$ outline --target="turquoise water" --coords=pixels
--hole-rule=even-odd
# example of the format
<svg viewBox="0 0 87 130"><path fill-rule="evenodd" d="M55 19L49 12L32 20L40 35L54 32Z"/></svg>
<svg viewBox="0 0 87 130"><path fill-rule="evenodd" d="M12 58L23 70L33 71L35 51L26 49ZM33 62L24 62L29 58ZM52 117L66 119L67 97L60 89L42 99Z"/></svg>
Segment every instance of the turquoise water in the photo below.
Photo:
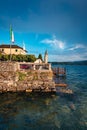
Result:
<svg viewBox="0 0 87 130"><path fill-rule="evenodd" d="M73 66L66 65L68 66L65 66L67 70L67 75L66 79L64 79L67 84L68 82L68 87L74 91L74 94L72 95L60 94L56 93L55 95L53 94L51 95L37 94L13 93L0 94L0 130L87 130L87 66L77 66L71 65Z"/></svg>

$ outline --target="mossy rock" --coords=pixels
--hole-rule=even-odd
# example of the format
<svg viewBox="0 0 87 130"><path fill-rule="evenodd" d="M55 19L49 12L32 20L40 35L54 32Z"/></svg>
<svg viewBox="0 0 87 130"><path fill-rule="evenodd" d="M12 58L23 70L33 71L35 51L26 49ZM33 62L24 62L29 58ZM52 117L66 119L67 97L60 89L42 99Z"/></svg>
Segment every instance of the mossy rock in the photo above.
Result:
<svg viewBox="0 0 87 130"><path fill-rule="evenodd" d="M19 80L22 80L20 81L25 80L26 76L26 74L21 72L16 73L18 74Z"/></svg>

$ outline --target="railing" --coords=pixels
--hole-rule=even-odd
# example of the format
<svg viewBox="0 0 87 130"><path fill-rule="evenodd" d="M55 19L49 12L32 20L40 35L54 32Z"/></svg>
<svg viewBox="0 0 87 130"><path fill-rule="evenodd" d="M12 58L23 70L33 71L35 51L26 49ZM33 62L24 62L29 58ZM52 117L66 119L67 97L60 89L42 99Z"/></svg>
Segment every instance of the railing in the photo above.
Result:
<svg viewBox="0 0 87 130"><path fill-rule="evenodd" d="M66 68L61 68L57 67L59 68L52 68L53 74L59 76L66 76Z"/></svg>
<svg viewBox="0 0 87 130"><path fill-rule="evenodd" d="M19 69L22 70L51 70L51 65L50 64L40 63L42 64L38 63L40 64L32 63L19 63Z"/></svg>

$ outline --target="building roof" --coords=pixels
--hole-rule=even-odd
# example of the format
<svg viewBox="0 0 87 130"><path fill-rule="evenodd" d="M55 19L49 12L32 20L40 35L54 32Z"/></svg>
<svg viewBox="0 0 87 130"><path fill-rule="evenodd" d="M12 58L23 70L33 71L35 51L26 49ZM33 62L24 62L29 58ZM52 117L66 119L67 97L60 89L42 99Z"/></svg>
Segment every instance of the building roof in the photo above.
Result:
<svg viewBox="0 0 87 130"><path fill-rule="evenodd" d="M17 45L11 45L11 48L15 48L18 49L16 48L24 50L26 52L28 52L21 47ZM10 45L5 44L1 44L3 45L0 45L0 48L10 48Z"/></svg>
<svg viewBox="0 0 87 130"><path fill-rule="evenodd" d="M37 59L34 63L42 63L42 60L41 59Z"/></svg>

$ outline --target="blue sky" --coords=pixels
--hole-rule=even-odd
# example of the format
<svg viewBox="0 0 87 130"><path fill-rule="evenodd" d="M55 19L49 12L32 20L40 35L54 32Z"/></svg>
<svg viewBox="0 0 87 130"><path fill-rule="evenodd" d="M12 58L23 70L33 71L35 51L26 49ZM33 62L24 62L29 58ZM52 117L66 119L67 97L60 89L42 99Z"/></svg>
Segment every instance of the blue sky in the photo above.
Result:
<svg viewBox="0 0 87 130"><path fill-rule="evenodd" d="M45 50L48 50L49 57L49 61L70 61L87 60L87 0L0 0L0 44L9 44L10 42L10 36L9 29L10 31L10 26L11 24L14 32L15 42L15 43L22 47L23 45L23 40L27 49L29 54L35 54L37 57L40 52L44 57L44 54Z"/></svg>

